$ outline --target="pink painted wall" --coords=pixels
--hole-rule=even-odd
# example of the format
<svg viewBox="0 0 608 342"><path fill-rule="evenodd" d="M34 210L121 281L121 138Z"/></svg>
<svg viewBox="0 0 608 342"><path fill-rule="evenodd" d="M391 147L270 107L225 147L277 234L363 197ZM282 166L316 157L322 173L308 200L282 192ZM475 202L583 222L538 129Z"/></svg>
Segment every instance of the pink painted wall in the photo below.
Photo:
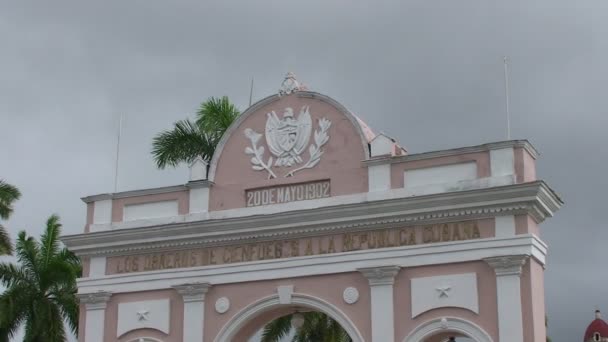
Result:
<svg viewBox="0 0 608 342"><path fill-rule="evenodd" d="M395 280L394 300L395 304L395 341L401 341L419 325L427 321L447 316L461 318L472 322L478 325L488 333L496 342L498 339L496 288L496 277L493 269L483 261L459 263L420 267L406 268L401 270ZM411 278L434 276L448 274L462 274L464 273L476 273L479 298L479 315L467 310L459 308L441 308L428 311L412 319L411 314Z"/></svg>
<svg viewBox="0 0 608 342"><path fill-rule="evenodd" d="M178 215L184 215L189 213L189 191L177 191L175 192L164 193L158 194L115 199L112 202L112 222L123 222L123 213L125 205L150 203L157 202L174 200L178 200Z"/></svg>
<svg viewBox="0 0 608 342"><path fill-rule="evenodd" d="M515 218L516 230L516 234L533 234L540 237L540 231L539 226L530 215L516 215Z"/></svg>
<svg viewBox="0 0 608 342"><path fill-rule="evenodd" d="M523 148L516 148L514 151L514 165L516 176L516 182L519 183L535 181L536 179L536 160Z"/></svg>
<svg viewBox="0 0 608 342"><path fill-rule="evenodd" d="M524 333L524 342L546 341L545 313L544 292L544 268L534 259L530 259L523 268L521 278L521 291L522 313Z"/></svg>
<svg viewBox="0 0 608 342"><path fill-rule="evenodd" d="M90 226L93 222L94 208L94 204L92 201L91 203L87 203L87 210L86 223L84 228L84 232L87 233L90 231Z"/></svg>
<svg viewBox="0 0 608 342"><path fill-rule="evenodd" d="M205 322L205 342L211 342L226 323L235 315L247 306L260 299L277 293L277 286L284 285L294 285L294 293L305 293L322 299L334 305L346 314L363 335L366 341L371 341L370 295L368 280L357 272L340 274L253 282L249 283L218 285L212 287L206 295ZM344 289L350 286L356 287L361 295L358 302L352 305L346 304L342 298ZM217 299L225 296L230 298L231 305L228 313L218 314L214 309L214 304ZM266 323L263 318L245 327L242 335L247 335L257 328L262 326ZM283 315L285 311L275 311L265 318L269 319L276 315Z"/></svg>
<svg viewBox="0 0 608 342"><path fill-rule="evenodd" d="M404 187L404 173L406 170L410 170L437 166L441 166L469 162L476 162L477 166L477 178L490 177L490 163L489 152L480 152L478 153L473 153L419 160L409 161L401 163L396 163L391 165L391 187L394 189Z"/></svg>
<svg viewBox="0 0 608 342"><path fill-rule="evenodd" d="M368 188L367 169L361 162L366 159L362 143L362 138L357 129L347 116L332 105L319 99L305 98L292 95L279 98L275 101L265 105L246 117L240 125L228 139L218 159L213 187L210 192L210 211L245 207L245 190L254 188L317 180L330 179L332 196L366 192ZM293 177L285 178L284 175L293 168L277 167L272 168L278 178L269 180L267 171L254 171L250 162L251 156L245 154L245 148L251 145L250 141L243 133L247 127L259 133L264 133L267 118L266 114L274 110L280 119L286 107L291 107L297 117L303 105L309 105L313 126L310 143L314 143L314 133L318 128L318 120L325 117L332 122L329 131L329 141L321 148L324 152L319 163L313 169L306 169L297 173ZM263 136L257 144L265 147L265 161L271 156ZM301 155L305 162L309 159L308 148Z"/></svg>
<svg viewBox="0 0 608 342"><path fill-rule="evenodd" d="M165 342L182 342L183 336L182 332L183 312L183 301L181 296L173 289L152 291L118 294L112 295L106 309L105 318L105 323L104 342L125 342L136 338L145 337L151 337L160 339ZM117 338L116 337L118 322L118 304L122 302L132 302L150 300L166 299L170 299L170 311L169 315L170 319L169 336L163 333L152 329L140 329L129 332Z"/></svg>

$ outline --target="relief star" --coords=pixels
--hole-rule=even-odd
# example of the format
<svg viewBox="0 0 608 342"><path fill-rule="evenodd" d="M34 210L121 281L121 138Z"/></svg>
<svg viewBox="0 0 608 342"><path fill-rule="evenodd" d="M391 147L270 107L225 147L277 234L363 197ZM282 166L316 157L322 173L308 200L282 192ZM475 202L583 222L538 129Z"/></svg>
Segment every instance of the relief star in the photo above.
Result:
<svg viewBox="0 0 608 342"><path fill-rule="evenodd" d="M436 290L437 291L439 292L439 296L440 298L445 297L449 297L449 292L451 289L451 287L449 286L439 286L441 287L437 287Z"/></svg>
<svg viewBox="0 0 608 342"><path fill-rule="evenodd" d="M148 310L141 310L136 313L139 321L146 321L150 318L148 318L149 312Z"/></svg>

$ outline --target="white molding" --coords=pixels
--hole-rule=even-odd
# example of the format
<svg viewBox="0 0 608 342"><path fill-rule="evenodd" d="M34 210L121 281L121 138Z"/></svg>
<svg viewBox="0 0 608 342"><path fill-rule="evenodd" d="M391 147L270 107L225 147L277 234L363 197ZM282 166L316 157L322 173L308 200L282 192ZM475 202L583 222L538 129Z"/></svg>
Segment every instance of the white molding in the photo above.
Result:
<svg viewBox="0 0 608 342"><path fill-rule="evenodd" d="M134 330L147 328L157 330L168 335L170 332L170 299L161 299L159 300L151 300L132 302L127 302L119 303L118 308L118 312L116 336L117 338L129 332Z"/></svg>
<svg viewBox="0 0 608 342"><path fill-rule="evenodd" d="M230 215L222 216L222 212L213 212L211 218L201 221L201 215L182 216L160 220L150 220L146 227L64 236L62 240L68 248L80 256L100 254L125 254L147 250L160 250L164 248L180 248L209 246L237 241L243 243L268 239L286 239L317 234L340 233L354 230L373 229L397 225L403 226L442 221L453 221L492 217L499 215L529 214L539 222L560 208L562 201L542 182L532 182L523 184L414 197L401 197L399 189L386 192L351 195L352 201L329 197L331 206L325 206L324 200L295 202L290 204L309 202L317 203L319 207L285 207L281 205L241 209L235 211L255 215L236 217ZM143 226L142 221L133 221L130 227Z"/></svg>
<svg viewBox="0 0 608 342"><path fill-rule="evenodd" d="M354 287L348 287L344 289L343 294L343 299L346 303L350 305L355 304L358 300L360 295L358 290Z"/></svg>
<svg viewBox="0 0 608 342"><path fill-rule="evenodd" d="M495 236L499 238L512 236L516 235L516 228L515 219L514 215L503 215L495 217Z"/></svg>
<svg viewBox="0 0 608 342"><path fill-rule="evenodd" d="M221 297L217 299L215 305L215 309L217 313L222 314L226 313L230 308L230 300L226 297Z"/></svg>
<svg viewBox="0 0 608 342"><path fill-rule="evenodd" d="M187 191L188 189L187 185L173 185L175 186L170 186L154 188L126 191L122 192L101 194L89 196L81 198L82 202L88 203L103 200L117 199L124 198L144 196L151 195L167 193L176 192Z"/></svg>
<svg viewBox="0 0 608 342"><path fill-rule="evenodd" d="M93 219L93 224L108 224L112 222L112 200L108 199L97 201L94 202Z"/></svg>
<svg viewBox="0 0 608 342"><path fill-rule="evenodd" d="M131 204L123 206L123 215L122 222L129 222L139 220L144 220L168 217L173 217L179 215L179 204L177 199L170 200L166 200Z"/></svg>
<svg viewBox="0 0 608 342"><path fill-rule="evenodd" d="M383 266L379 267L362 268L358 270L368 279L370 285L371 311L370 315L371 319L371 325L372 341L393 342L395 334L394 325L394 307L393 290L394 279L400 270L400 266Z"/></svg>
<svg viewBox="0 0 608 342"><path fill-rule="evenodd" d="M183 341L204 341L205 311L205 296L211 286L209 283L203 282L194 282L188 282L178 285L171 286L182 296L184 304L183 321L182 325L183 337Z"/></svg>
<svg viewBox="0 0 608 342"><path fill-rule="evenodd" d="M364 275L363 276L367 278L370 286L385 285L393 285L395 276L397 275L401 267L399 266L378 266L380 267L375 267L361 268L357 270Z"/></svg>
<svg viewBox="0 0 608 342"><path fill-rule="evenodd" d="M275 294L258 300L250 304L235 314L221 329L213 341L216 342L233 341L235 336L247 322L261 313L266 312L274 308L285 307L280 304L279 297ZM365 342L361 334L348 316L334 305L320 298L304 294L294 293L293 298L292 305L310 308L324 313L328 315L338 322L346 331L354 342Z"/></svg>
<svg viewBox="0 0 608 342"><path fill-rule="evenodd" d="M434 309L446 307L456 307L465 309L477 314L479 314L479 297L477 287L477 277L476 273L465 273L461 274L453 274L427 277L411 278L411 309L412 319L423 313Z"/></svg>
<svg viewBox="0 0 608 342"><path fill-rule="evenodd" d="M401 163L410 161L431 159L459 155L483 152L487 152L491 150L507 148L523 148L536 160L539 156L538 151L526 140L511 140L507 141L503 141L471 146L457 148L444 150L432 151L414 154L410 154L401 156L383 156L364 161L366 164L385 163Z"/></svg>
<svg viewBox="0 0 608 342"><path fill-rule="evenodd" d="M88 342L104 342L105 322L105 311L107 304L111 297L111 293L103 291L99 291L90 293L77 295L81 304L85 304L86 316L84 341Z"/></svg>
<svg viewBox="0 0 608 342"><path fill-rule="evenodd" d="M393 149L395 144L395 140L387 136L383 133L378 134L371 140L370 144L371 158L386 155L392 155Z"/></svg>
<svg viewBox="0 0 608 342"><path fill-rule="evenodd" d="M423 168L411 169L405 170L403 177L404 177L404 188L410 188L428 186L442 184L456 184L460 182L466 181L470 182L474 180L478 179L477 170L477 163L474 161L469 161L465 162L462 162L444 165L431 166Z"/></svg>
<svg viewBox="0 0 608 342"><path fill-rule="evenodd" d="M529 255L518 255L512 254L503 256L488 258L484 259L490 266L494 268L496 274L497 302L499 337L499 341L506 341L523 342L523 322L521 296L521 281L520 276L522 271L522 267L528 259Z"/></svg>
<svg viewBox="0 0 608 342"><path fill-rule="evenodd" d="M531 233L503 239L485 239L451 242L439 245L420 245L309 256L253 262L199 267L184 269L176 269L137 273L127 273L96 278L82 278L78 280L79 293L88 293L104 290L116 292L132 292L165 289L181 283L209 282L215 284L247 282L261 280L280 279L337 273L354 272L362 268L376 267L381 264L408 267L475 261L497 256L512 255L530 255L544 266L547 246Z"/></svg>
<svg viewBox="0 0 608 342"><path fill-rule="evenodd" d="M292 300L292 296L294 292L294 286L292 285L282 285L277 287L277 293L279 297L279 303L284 305L288 304L291 304Z"/></svg>
<svg viewBox="0 0 608 342"><path fill-rule="evenodd" d="M490 163L491 175L494 177L506 176L515 175L514 160L514 149L511 147L507 148L490 150Z"/></svg>
<svg viewBox="0 0 608 342"><path fill-rule="evenodd" d="M90 258L89 269L89 277L95 277L104 276L106 273L106 259L108 259L104 256L94 256Z"/></svg>
<svg viewBox="0 0 608 342"><path fill-rule="evenodd" d="M207 176L208 162L204 160L199 156L189 165L189 178L190 182L195 181L207 180Z"/></svg>
<svg viewBox="0 0 608 342"><path fill-rule="evenodd" d="M368 186L369 192L382 191L386 191L390 190L391 186L391 172L390 165L386 164L384 165L370 165L368 168Z"/></svg>
<svg viewBox="0 0 608 342"><path fill-rule="evenodd" d="M491 336L479 326L473 323L463 319L452 317L443 317L428 321L416 327L402 342L416 342L425 341L425 339L444 332L457 332L465 335L477 342L493 342ZM510 339L502 340L499 341L514 341Z"/></svg>

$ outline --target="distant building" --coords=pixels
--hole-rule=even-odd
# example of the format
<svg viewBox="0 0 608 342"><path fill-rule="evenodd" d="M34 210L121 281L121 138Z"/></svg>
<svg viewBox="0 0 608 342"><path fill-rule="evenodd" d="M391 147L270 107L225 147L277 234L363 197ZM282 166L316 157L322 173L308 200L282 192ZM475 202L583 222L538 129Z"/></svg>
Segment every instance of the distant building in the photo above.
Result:
<svg viewBox="0 0 608 342"><path fill-rule="evenodd" d="M595 319L590 323L585 332L583 342L608 342L608 324L601 318L601 314L600 310L595 310Z"/></svg>

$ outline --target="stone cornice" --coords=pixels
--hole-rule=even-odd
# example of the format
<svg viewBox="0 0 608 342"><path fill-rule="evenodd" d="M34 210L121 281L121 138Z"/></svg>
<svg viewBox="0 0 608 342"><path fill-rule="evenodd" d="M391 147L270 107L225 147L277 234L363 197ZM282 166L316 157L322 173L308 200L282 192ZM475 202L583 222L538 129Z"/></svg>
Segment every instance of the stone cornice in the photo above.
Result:
<svg viewBox="0 0 608 342"><path fill-rule="evenodd" d="M528 140L509 140L505 141L495 142L484 144L451 149L426 152L414 154L410 154L401 156L381 156L364 161L364 163L370 165L392 163L398 163L443 157L473 153L483 152L505 148L523 148L535 159L539 158L539 153Z"/></svg>
<svg viewBox="0 0 608 342"><path fill-rule="evenodd" d="M395 276L399 273L400 267L398 266L382 266L376 267L362 268L357 270L364 275L368 279L370 286L387 285L393 285Z"/></svg>
<svg viewBox="0 0 608 342"><path fill-rule="evenodd" d="M85 294L81 294L77 295L79 300L81 304L85 304L87 310L93 310L106 309L107 303L110 299L112 294L109 292L100 291L100 292L91 293Z"/></svg>
<svg viewBox="0 0 608 342"><path fill-rule="evenodd" d="M490 265L494 269L497 276L520 275L522 271L522 266L525 264L529 257L528 255L512 255L508 256L503 256L487 258L483 260Z"/></svg>
<svg viewBox="0 0 608 342"><path fill-rule="evenodd" d="M184 302L204 301L205 295L208 291L212 284L206 283L186 283L188 284L183 284L172 286L183 298Z"/></svg>
<svg viewBox="0 0 608 342"><path fill-rule="evenodd" d="M67 236L61 240L72 250L79 255L90 255L135 254L147 250L180 249L265 241L281 239L292 239L319 235L390 228L451 221L458 221L491 217L501 214L529 214L539 222L552 215L561 206L561 200L541 181L529 183L466 191L349 204L264 215L176 223L139 228L123 229Z"/></svg>
<svg viewBox="0 0 608 342"><path fill-rule="evenodd" d="M115 199L158 194L174 192L185 191L189 189L189 185L174 185L176 186L171 186L155 188L136 190L113 193L110 193L94 195L81 198L82 202L88 203L102 200ZM191 182L194 183L199 183L197 182Z"/></svg>

